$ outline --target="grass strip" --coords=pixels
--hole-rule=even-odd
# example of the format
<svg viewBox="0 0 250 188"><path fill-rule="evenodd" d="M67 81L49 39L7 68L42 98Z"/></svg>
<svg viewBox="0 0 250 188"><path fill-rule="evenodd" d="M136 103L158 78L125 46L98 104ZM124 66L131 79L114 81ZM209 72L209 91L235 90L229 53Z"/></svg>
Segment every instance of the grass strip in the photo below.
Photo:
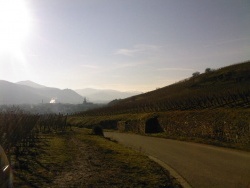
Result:
<svg viewBox="0 0 250 188"><path fill-rule="evenodd" d="M98 151L98 154L101 160L101 168L99 168L99 174L105 175L97 177L103 183L115 187L181 187L171 176L170 178L169 172L164 169L154 162L150 160L147 156L142 155L141 153L128 148L108 139L99 136L91 135L89 130L76 128L77 132L76 137L82 141L92 146L94 150ZM102 187L98 183L97 187L98 186ZM109 174L109 176L106 175Z"/></svg>
<svg viewBox="0 0 250 188"><path fill-rule="evenodd" d="M91 134L91 130L80 128L73 128L73 131L65 134L49 134L41 135L42 139L36 149L36 155L28 156L30 155L23 156L19 159L26 161L26 167L18 166L14 166L14 187L82 187L106 188L113 187L119 188L128 187L168 188L173 187L181 187L174 178L170 177L169 172L139 152L135 151L103 137Z"/></svg>

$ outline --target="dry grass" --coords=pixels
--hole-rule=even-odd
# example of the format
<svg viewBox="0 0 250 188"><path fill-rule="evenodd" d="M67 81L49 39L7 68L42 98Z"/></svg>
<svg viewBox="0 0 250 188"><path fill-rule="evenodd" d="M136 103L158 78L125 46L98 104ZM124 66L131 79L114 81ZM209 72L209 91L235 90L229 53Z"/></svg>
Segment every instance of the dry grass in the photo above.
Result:
<svg viewBox="0 0 250 188"><path fill-rule="evenodd" d="M43 142L40 143L39 154L35 157L30 157L26 156L25 160L29 160L27 169L14 169L15 175L15 179L14 183L15 187L103 187L174 187L178 187L178 184L173 184L174 179L170 177L168 172L152 161L147 157L137 152L124 147L103 137L94 135L91 134L91 130L76 128L73 129L75 130L67 134L43 135Z"/></svg>

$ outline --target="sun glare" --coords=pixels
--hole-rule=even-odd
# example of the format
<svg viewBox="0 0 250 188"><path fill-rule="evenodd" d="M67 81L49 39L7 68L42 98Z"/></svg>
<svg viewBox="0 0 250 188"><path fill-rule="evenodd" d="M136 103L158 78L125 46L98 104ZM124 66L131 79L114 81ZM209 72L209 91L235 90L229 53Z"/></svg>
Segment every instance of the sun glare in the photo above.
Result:
<svg viewBox="0 0 250 188"><path fill-rule="evenodd" d="M22 44L27 35L30 30L30 16L28 13L27 7L24 0L0 0L0 53L5 52L12 52L19 48Z"/></svg>

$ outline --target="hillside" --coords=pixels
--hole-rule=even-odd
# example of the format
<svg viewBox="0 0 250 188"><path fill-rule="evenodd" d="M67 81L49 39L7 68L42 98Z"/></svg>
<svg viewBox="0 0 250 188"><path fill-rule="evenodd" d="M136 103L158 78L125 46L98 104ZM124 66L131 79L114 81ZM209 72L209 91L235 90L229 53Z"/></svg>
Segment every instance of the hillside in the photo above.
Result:
<svg viewBox="0 0 250 188"><path fill-rule="evenodd" d="M151 112L158 111L181 110L186 110L203 109L223 107L249 107L250 97L250 61L241 63L211 71L195 76L189 78L174 84L143 94L135 96L125 99L112 101L107 108L99 109L99 113L115 113L138 112ZM97 111L93 111L95 114Z"/></svg>
<svg viewBox="0 0 250 188"><path fill-rule="evenodd" d="M104 128L118 130L122 132L132 132L140 134L153 134L161 137L198 142L236 148L239 149L250 150L250 131L249 127L250 117L250 61L248 61L201 74L160 89L125 99L112 101L109 106L76 114L68 119L69 123L81 127L92 127L98 125Z"/></svg>
<svg viewBox="0 0 250 188"><path fill-rule="evenodd" d="M65 103L78 104L83 102L83 97L78 94L74 91L69 89L65 89L63 90L55 88L43 87L42 86L35 83L27 82L23 82L20 84L13 83L2 80L0 80L0 105L26 104L31 104L48 103L52 100L56 100L56 102L61 103ZM34 87L23 85L24 84L32 85Z"/></svg>
<svg viewBox="0 0 250 188"><path fill-rule="evenodd" d="M29 86L35 88L43 88L47 87L36 83L29 80L27 80L25 81L16 82L16 84Z"/></svg>

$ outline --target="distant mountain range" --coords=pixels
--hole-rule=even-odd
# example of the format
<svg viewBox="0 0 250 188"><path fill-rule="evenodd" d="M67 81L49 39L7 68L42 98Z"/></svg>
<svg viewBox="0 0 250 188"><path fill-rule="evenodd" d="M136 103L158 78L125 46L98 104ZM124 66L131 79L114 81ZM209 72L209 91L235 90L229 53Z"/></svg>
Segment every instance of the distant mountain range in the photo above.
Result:
<svg viewBox="0 0 250 188"><path fill-rule="evenodd" d="M99 89L85 88L86 89L81 89L75 90L76 92L82 96L87 98L87 100L91 102L102 103L107 103L115 99L122 99L130 97L136 95L143 93L138 91L130 92L123 92L115 90L108 89L104 90Z"/></svg>
<svg viewBox="0 0 250 188"><path fill-rule="evenodd" d="M76 90L76 91L69 89L63 89L63 90L56 88L48 87L35 83L31 81L22 81L15 83L10 82L2 80L0 80L0 105L24 104L28 104L51 103L61 103L78 104L83 103L85 96L88 102L99 103L107 103L115 99L123 99L135 95L139 94L141 92L123 92L112 90L105 90L91 89L91 88Z"/></svg>
<svg viewBox="0 0 250 188"><path fill-rule="evenodd" d="M48 103L52 102L63 103L78 104L83 102L84 98L78 94L74 91L69 89L63 89L63 90L56 88L52 88L40 85L30 81L24 81L16 83L12 83L7 81L1 80L0 81L0 104L2 105L23 104L31 104Z"/></svg>
<svg viewBox="0 0 250 188"><path fill-rule="evenodd" d="M41 85L31 81L27 80L28 81L21 81L16 83L16 84L28 86L35 88L46 88L46 86Z"/></svg>
<svg viewBox="0 0 250 188"><path fill-rule="evenodd" d="M215 70L210 69L206 69L204 73L195 74L191 77L171 85L151 91L146 93L121 100L114 101L105 108L99 109L97 113L105 113L105 112L114 114L117 113L140 113L161 111L188 110L215 109L216 108L241 108L250 109L250 61L245 62L239 63Z"/></svg>

